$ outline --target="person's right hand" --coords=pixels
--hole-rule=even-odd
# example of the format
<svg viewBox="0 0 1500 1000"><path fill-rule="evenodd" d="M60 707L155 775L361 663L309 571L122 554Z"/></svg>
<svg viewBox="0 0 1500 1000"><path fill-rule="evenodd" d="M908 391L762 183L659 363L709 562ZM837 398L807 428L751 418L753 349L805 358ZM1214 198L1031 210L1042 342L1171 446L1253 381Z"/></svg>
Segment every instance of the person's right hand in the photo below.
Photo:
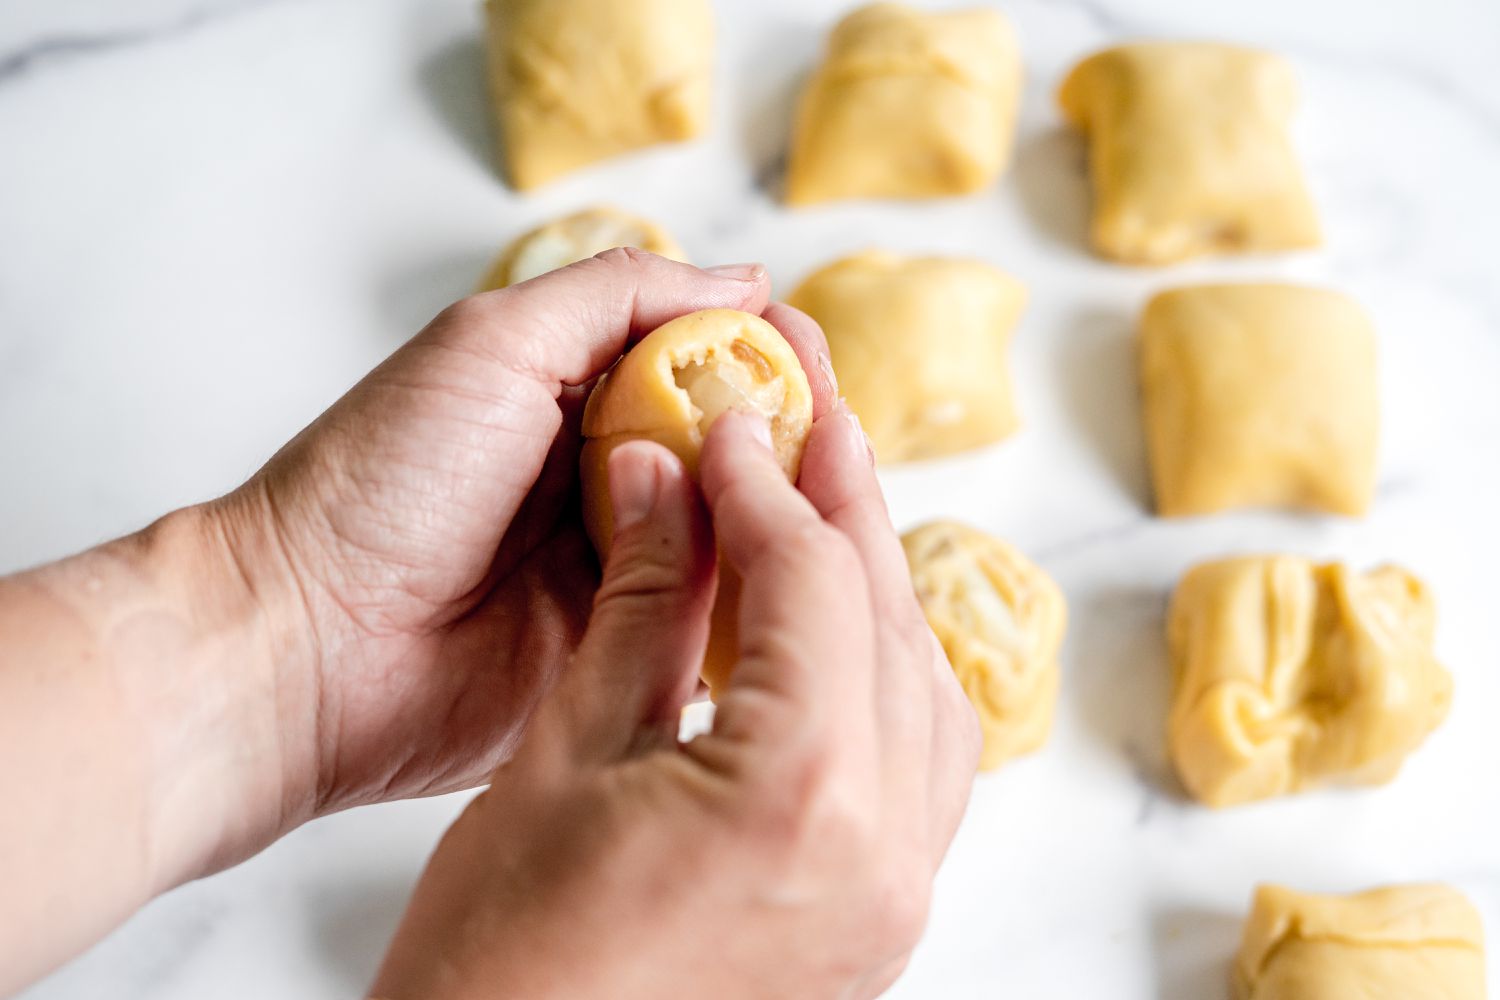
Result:
<svg viewBox="0 0 1500 1000"><path fill-rule="evenodd" d="M767 446L763 422L733 413L716 422L703 451L701 478L712 520L678 460L644 441L616 448L609 469L617 533L584 642L510 760L449 831L424 874L375 984L374 995L390 1000L507 997L872 997L902 971L925 923L931 882L964 810L980 749L976 719L917 605L858 424L842 404L817 419L806 450L799 491L786 482ZM743 581L739 665L719 698L712 731L682 745L675 739L680 710L693 691L706 634L715 535Z"/></svg>

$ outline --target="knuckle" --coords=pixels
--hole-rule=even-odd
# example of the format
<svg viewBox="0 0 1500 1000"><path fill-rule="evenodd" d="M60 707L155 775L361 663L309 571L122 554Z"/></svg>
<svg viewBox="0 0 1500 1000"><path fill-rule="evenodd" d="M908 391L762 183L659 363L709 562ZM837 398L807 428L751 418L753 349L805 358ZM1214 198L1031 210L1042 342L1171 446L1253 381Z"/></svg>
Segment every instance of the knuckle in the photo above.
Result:
<svg viewBox="0 0 1500 1000"><path fill-rule="evenodd" d="M842 590L850 578L857 578L863 569L852 543L839 531L820 519L809 518L771 539L766 553L767 558L775 560L784 568L804 573L814 580L838 585Z"/></svg>
<svg viewBox="0 0 1500 1000"><path fill-rule="evenodd" d="M630 248L624 247L614 247L594 255L596 259L611 266L630 265L635 262L635 258Z"/></svg>
<svg viewBox="0 0 1500 1000"><path fill-rule="evenodd" d="M767 524L755 533L751 558L754 564L764 572L779 576L805 578L815 567L814 549L809 547L807 540L812 532L804 523L783 529ZM747 493L746 502L754 502Z"/></svg>
<svg viewBox="0 0 1500 1000"><path fill-rule="evenodd" d="M687 558L672 539L648 532L619 544L609 559L609 565L595 598L596 607L626 603L651 603L665 599L675 599L690 583L693 575Z"/></svg>
<svg viewBox="0 0 1500 1000"><path fill-rule="evenodd" d="M714 505L719 512L733 519L735 523L758 524L764 517L766 482L759 477L745 474L743 466L736 466L729 470L731 475L720 492ZM707 454L705 462L718 460L719 452L714 451ZM720 463L729 469L729 461Z"/></svg>
<svg viewBox="0 0 1500 1000"><path fill-rule="evenodd" d="M612 268L625 268L632 269L647 266L655 259L655 255L637 248L625 246L612 248L595 255L593 258Z"/></svg>
<svg viewBox="0 0 1500 1000"><path fill-rule="evenodd" d="M485 362L495 362L512 373L534 377L541 364L544 343L528 333L526 299L513 297L516 293L512 288L466 296L444 308L424 332L434 344Z"/></svg>
<svg viewBox="0 0 1500 1000"><path fill-rule="evenodd" d="M777 765L769 769L756 797L759 833L783 868L799 871L826 858L862 857L873 840L874 831L833 753L820 747L813 739L804 738L800 749L787 748Z"/></svg>
<svg viewBox="0 0 1500 1000"><path fill-rule="evenodd" d="M433 325L449 329L463 329L485 321L493 312L493 296L488 300L482 294L466 296L450 304L439 313Z"/></svg>
<svg viewBox="0 0 1500 1000"><path fill-rule="evenodd" d="M771 746L779 746L783 744L781 725L786 716L784 698L780 694L761 687L742 687L730 686L716 702L713 731L734 739L764 731L770 725L778 737Z"/></svg>

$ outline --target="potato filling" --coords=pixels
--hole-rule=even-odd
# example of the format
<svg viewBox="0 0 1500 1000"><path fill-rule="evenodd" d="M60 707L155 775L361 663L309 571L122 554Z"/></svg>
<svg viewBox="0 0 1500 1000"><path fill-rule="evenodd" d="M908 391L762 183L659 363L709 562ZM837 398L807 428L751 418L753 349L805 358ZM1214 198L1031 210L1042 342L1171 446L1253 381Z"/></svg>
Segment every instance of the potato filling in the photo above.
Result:
<svg viewBox="0 0 1500 1000"><path fill-rule="evenodd" d="M781 444L782 408L786 398L786 385L766 357L742 340L734 340L727 353L710 348L700 360L690 360L673 367L675 384L686 393L694 410L699 432L705 435L714 421L728 410L758 411L771 422L773 438Z"/></svg>
<svg viewBox="0 0 1500 1000"><path fill-rule="evenodd" d="M991 648L1018 654L1027 653L1027 638L1010 603L1004 597L1001 589L979 561L961 555L957 562L957 572L952 584L950 609L961 628Z"/></svg>
<svg viewBox="0 0 1500 1000"><path fill-rule="evenodd" d="M595 214L581 214L567 220L565 225L542 230L529 239L518 250L511 266L510 283L515 284L595 255L609 249L624 246L640 246L649 241L649 236L639 225L609 215Z"/></svg>

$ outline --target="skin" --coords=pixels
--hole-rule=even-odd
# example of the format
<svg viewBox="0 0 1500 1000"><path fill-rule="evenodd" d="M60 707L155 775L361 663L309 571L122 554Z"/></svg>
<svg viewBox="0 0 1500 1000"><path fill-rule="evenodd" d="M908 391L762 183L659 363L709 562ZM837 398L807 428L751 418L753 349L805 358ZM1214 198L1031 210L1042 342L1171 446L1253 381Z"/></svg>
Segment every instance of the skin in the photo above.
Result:
<svg viewBox="0 0 1500 1000"><path fill-rule="evenodd" d="M764 268L745 264L713 272L622 249L449 308L227 497L173 513L136 535L0 581L0 757L29 764L0 770L0 927L0 994L12 991L82 950L155 895L243 860L309 819L346 807L491 783L448 832L420 885L375 986L382 998L574 995L871 996L896 976L921 931L931 879L965 805L979 745L975 721L915 604L860 430L835 395L821 332L796 310L770 304ZM811 376L817 417L797 489L784 481L752 417L721 419L704 447L701 493L667 451L644 442L616 449L610 471L618 534L602 579L577 517L577 423L587 385L640 336L674 316L713 306L761 313L789 339ZM693 695L715 578L714 535L746 581L741 662L709 734L683 746L674 739L677 711Z"/></svg>

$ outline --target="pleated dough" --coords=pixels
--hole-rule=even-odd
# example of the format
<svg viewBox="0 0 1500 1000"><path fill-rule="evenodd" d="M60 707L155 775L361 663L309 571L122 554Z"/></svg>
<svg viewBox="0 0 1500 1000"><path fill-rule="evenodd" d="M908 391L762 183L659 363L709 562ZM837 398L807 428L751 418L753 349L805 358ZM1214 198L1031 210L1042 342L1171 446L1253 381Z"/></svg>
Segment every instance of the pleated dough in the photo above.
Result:
<svg viewBox="0 0 1500 1000"><path fill-rule="evenodd" d="M1146 432L1158 512L1165 516L1204 514L1237 507L1289 507L1360 516L1370 507L1375 485L1379 415L1374 333L1363 311L1352 300L1334 292L1295 285L1201 285L1162 292L1148 303L1141 322L1140 360Z"/></svg>
<svg viewBox="0 0 1500 1000"><path fill-rule="evenodd" d="M970 193L991 184L1010 160L1022 73L1015 33L1001 13L986 8L928 14L896 3L876 3L854 10L832 30L824 61L806 86L798 110L787 179L787 201L798 205L848 198L917 198Z"/></svg>
<svg viewBox="0 0 1500 1000"><path fill-rule="evenodd" d="M1012 758L1038 749L1050 732L1059 681L1058 651L1067 620L1064 597L1052 579L1012 546L974 529L952 522L934 522L906 532L902 540L917 597L961 684L979 716L984 739L980 768L991 771Z"/></svg>
<svg viewBox="0 0 1500 1000"><path fill-rule="evenodd" d="M1205 254L1288 250L1315 246L1321 241L1316 215L1286 130L1297 98L1291 66L1273 54L1221 44L1194 42L1148 42L1113 47L1085 59L1067 76L1057 96L1065 116L1090 139L1090 170L1095 199L1092 240L1101 255L1132 264L1166 264Z"/></svg>
<svg viewBox="0 0 1500 1000"><path fill-rule="evenodd" d="M1025 302L1025 288L1011 276L983 262L951 258L905 257L881 251L866 251L831 263L808 276L787 300L819 322L827 335L839 387L864 426L882 462L897 462L945 455L998 441L1019 427L1007 358L1010 338Z"/></svg>
<svg viewBox="0 0 1500 1000"><path fill-rule="evenodd" d="M552 221L529 231L514 240L497 258L479 285L478 292L503 288L617 247L633 247L678 260L686 260L686 253L667 232L653 222L608 206L601 206L580 211Z"/></svg>
<svg viewBox="0 0 1500 1000"><path fill-rule="evenodd" d="M1431 594L1416 577L1392 565L1361 573L1339 564L1319 564L1293 555L1231 558L1202 564L1187 572L1173 597L1167 630L1175 680L1168 730L1170 756L1187 790L1199 800L1216 808L1289 793L1328 783L1375 784L1393 779L1403 762L1445 718L1451 698L1451 677L1432 654L1435 613Z"/></svg>
<svg viewBox="0 0 1500 1000"><path fill-rule="evenodd" d="M526 191L577 168L639 147L694 137L702 131L709 113L713 50L712 10L707 0L488 0L488 54L502 156L514 187Z"/></svg>
<svg viewBox="0 0 1500 1000"><path fill-rule="evenodd" d="M703 438L713 421L730 409L760 411L769 421L776 456L789 479L795 482L812 420L812 397L806 375L793 349L773 326L760 317L734 310L717 309L695 312L670 321L640 340L597 385L587 401L582 426L584 441L580 462L584 524L601 558L608 552L613 532L607 473L608 454L620 443L642 439L655 441L675 453L696 480ZM737 610L740 580L721 560L717 595L702 675L715 690L728 679L737 655Z"/></svg>
<svg viewBox="0 0 1500 1000"><path fill-rule="evenodd" d="M1476 909L1459 891L1442 884L1417 884L1379 888L1347 896L1306 894L1271 885L1258 887L1233 970L1234 1000L1485 1000L1483 927Z"/></svg>

